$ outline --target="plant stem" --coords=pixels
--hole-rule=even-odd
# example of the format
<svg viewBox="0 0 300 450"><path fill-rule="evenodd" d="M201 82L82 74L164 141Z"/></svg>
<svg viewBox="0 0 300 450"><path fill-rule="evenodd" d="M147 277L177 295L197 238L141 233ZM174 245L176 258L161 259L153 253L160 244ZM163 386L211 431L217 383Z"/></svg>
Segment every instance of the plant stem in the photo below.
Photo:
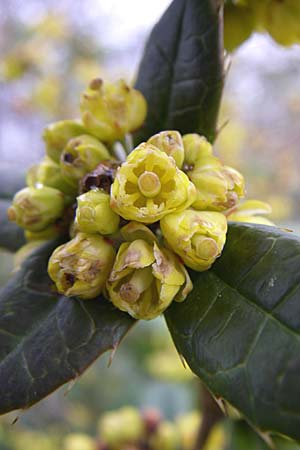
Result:
<svg viewBox="0 0 300 450"><path fill-rule="evenodd" d="M215 424L225 417L217 404L207 389L206 389L202 383L200 387L201 391L201 403L202 419L201 424L199 428L198 433L195 444L192 450L203 450L211 431Z"/></svg>

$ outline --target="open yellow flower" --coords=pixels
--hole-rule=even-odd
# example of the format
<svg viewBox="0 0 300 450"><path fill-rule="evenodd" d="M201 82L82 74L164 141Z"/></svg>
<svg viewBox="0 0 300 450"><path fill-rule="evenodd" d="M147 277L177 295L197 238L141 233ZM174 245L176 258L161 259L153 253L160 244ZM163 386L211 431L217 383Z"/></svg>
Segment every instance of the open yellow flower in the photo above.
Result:
<svg viewBox="0 0 300 450"><path fill-rule="evenodd" d="M119 215L128 220L134 220L146 223L153 223L159 220L167 214L186 208L192 204L196 196L196 191L195 187L189 180L186 174L177 168L175 161L157 148L150 144L144 143L138 146L135 150L131 152L127 159L118 170L113 184L111 190L111 206Z"/></svg>
<svg viewBox="0 0 300 450"><path fill-rule="evenodd" d="M125 235L135 240L121 244L112 270L108 280L107 287L109 297L116 307L127 312L136 319L150 320L160 315L170 304L174 300L179 301L183 301L191 290L192 286L188 273L177 257L169 250L159 247L153 235L153 242L144 225L140 224L132 232L126 228ZM135 239L137 230L142 238L145 234L147 240L141 239Z"/></svg>
<svg viewBox="0 0 300 450"><path fill-rule="evenodd" d="M226 214L228 221L244 222L274 226L274 223L264 216L265 214L269 214L272 212L272 208L268 203L257 200L248 200L244 202L229 210Z"/></svg>
<svg viewBox="0 0 300 450"><path fill-rule="evenodd" d="M82 299L87 299L94 298L102 292L114 261L115 252L111 244L106 241L103 237L96 235L91 235L83 233L78 233L72 240L56 248L49 259L48 268L49 277L54 281L59 292L67 296L77 296Z"/></svg>

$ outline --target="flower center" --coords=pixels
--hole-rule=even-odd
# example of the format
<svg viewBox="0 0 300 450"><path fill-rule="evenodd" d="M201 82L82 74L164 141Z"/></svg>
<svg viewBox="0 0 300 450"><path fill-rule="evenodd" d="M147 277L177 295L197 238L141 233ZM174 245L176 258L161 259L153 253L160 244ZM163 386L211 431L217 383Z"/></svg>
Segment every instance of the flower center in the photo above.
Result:
<svg viewBox="0 0 300 450"><path fill-rule="evenodd" d="M211 258L215 258L218 255L219 251L216 241L213 239L208 237L196 235L192 239L192 244L196 251L197 256L202 259L205 260L210 260Z"/></svg>
<svg viewBox="0 0 300 450"><path fill-rule="evenodd" d="M159 178L157 174L153 172L146 171L138 177L138 186L140 191L145 197L152 198L158 195L161 189L161 183Z"/></svg>

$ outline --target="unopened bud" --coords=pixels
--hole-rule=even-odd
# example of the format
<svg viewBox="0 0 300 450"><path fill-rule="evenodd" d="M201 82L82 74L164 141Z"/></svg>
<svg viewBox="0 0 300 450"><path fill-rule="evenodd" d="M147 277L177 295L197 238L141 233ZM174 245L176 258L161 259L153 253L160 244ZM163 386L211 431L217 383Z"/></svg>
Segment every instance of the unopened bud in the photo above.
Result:
<svg viewBox="0 0 300 450"><path fill-rule="evenodd" d="M51 279L55 282L58 292L68 296L77 296L82 299L88 299L96 297L102 292L114 261L115 253L111 244L104 240L101 236L78 233L72 240L55 249L49 260L48 267L48 272Z"/></svg>
<svg viewBox="0 0 300 450"><path fill-rule="evenodd" d="M91 82L87 91L82 94L81 99L81 108L82 120L87 130L94 135L106 142L111 142L115 140L122 139L126 134L139 128L143 123L146 116L147 108L145 99L141 93L129 86L121 79L116 84L107 83L103 83L101 79L96 79Z"/></svg>
<svg viewBox="0 0 300 450"><path fill-rule="evenodd" d="M172 131L163 131L151 137L147 142L152 145L153 145L163 151L169 156L173 157L175 161L177 166L181 169L184 161L184 148L183 141L181 135L178 131L170 130Z"/></svg>
<svg viewBox="0 0 300 450"><path fill-rule="evenodd" d="M244 196L245 189L243 176L236 170L228 166L224 166L219 159L212 154L212 146L205 138L196 134L184 135L183 140L185 147L185 153L184 170L197 189L197 196L195 201L192 206L196 209L201 210L223 211L236 205L239 199Z"/></svg>
<svg viewBox="0 0 300 450"><path fill-rule="evenodd" d="M60 164L62 175L68 180L73 183L74 186L78 186L79 180L85 176L89 172L95 169L100 162L109 158L109 153L106 147L94 137L87 135L82 135L70 140L62 152L60 160Z"/></svg>
<svg viewBox="0 0 300 450"><path fill-rule="evenodd" d="M84 134L86 131L83 125L79 121L71 120L64 120L51 124L45 128L43 134L43 138L46 144L46 151L48 156L55 162L59 163L61 154L64 148L70 139L77 136Z"/></svg>
<svg viewBox="0 0 300 450"><path fill-rule="evenodd" d="M62 175L61 171L60 166L49 157L45 157L42 162L38 164L31 167L27 173L26 181L28 186L33 187L37 185L42 185L51 187L57 189L66 194L70 196L75 196L77 191L71 183Z"/></svg>
<svg viewBox="0 0 300 450"><path fill-rule="evenodd" d="M112 234L116 232L118 228L120 219L118 215L110 208L110 195L97 189L93 189L77 198L78 206L76 212L76 222L79 231L87 233L99 233L103 235Z"/></svg>
<svg viewBox="0 0 300 450"><path fill-rule="evenodd" d="M28 187L23 189L15 194L13 201L7 212L9 220L15 222L20 226L31 231L40 231L44 229L49 225L55 222L58 218L62 216L64 209L64 195L56 189L44 186L43 187L37 188Z"/></svg>
<svg viewBox="0 0 300 450"><path fill-rule="evenodd" d="M197 271L204 271L209 269L215 260L221 253L226 240L227 224L226 218L223 214L216 212L188 210L171 214L163 218L160 223L163 235L166 241L172 250L179 255L187 266Z"/></svg>

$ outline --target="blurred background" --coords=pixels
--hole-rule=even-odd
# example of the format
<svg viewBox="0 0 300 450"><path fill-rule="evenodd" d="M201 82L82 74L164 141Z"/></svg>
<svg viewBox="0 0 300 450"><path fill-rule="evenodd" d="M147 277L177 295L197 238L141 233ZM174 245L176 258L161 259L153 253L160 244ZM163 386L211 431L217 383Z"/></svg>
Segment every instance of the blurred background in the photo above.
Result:
<svg viewBox="0 0 300 450"><path fill-rule="evenodd" d="M26 0L0 0L0 164L20 172L40 159L44 151L41 133L44 126L51 121L79 116L79 94L93 77L115 80L121 77L133 81L148 33L171 0L154 0L147 2L132 0L88 1L72 0ZM300 174L300 46L283 47L278 45L267 35L255 33L227 59L228 71L219 123L219 133L216 145L217 151L227 165L232 165L242 172L246 178L248 197L269 202L273 208L272 220L281 225L296 230L300 230ZM74 445L65 439L71 433L81 433L94 439L97 435L99 417L106 411L130 404L140 409L157 408L167 420L173 420L198 408L198 383L188 369L184 369L172 345L163 320L158 319L149 323L139 323L117 352L109 369L107 356L96 363L69 389L64 387L27 412L0 417L0 450L90 450L82 441ZM237 425L227 424L211 446L211 450L226 449L252 450L266 447L243 423ZM5 282L13 266L13 255L0 250L0 285ZM233 443L232 427L238 427L238 432ZM293 444L282 444L281 448L300 448ZM15 425L10 425L17 416L19 420Z"/></svg>

